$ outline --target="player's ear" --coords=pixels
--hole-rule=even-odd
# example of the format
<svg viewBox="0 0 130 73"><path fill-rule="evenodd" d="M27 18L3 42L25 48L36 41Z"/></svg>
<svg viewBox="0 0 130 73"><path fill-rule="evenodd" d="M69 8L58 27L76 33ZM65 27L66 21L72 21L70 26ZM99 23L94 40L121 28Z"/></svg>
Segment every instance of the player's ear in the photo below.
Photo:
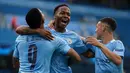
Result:
<svg viewBox="0 0 130 73"><path fill-rule="evenodd" d="M107 29L106 25L103 25L103 32L107 31Z"/></svg>
<svg viewBox="0 0 130 73"><path fill-rule="evenodd" d="M105 26L103 29L103 32L107 31L106 30Z"/></svg>
<svg viewBox="0 0 130 73"><path fill-rule="evenodd" d="M55 20L58 14L57 13L57 12L54 14L54 18Z"/></svg>

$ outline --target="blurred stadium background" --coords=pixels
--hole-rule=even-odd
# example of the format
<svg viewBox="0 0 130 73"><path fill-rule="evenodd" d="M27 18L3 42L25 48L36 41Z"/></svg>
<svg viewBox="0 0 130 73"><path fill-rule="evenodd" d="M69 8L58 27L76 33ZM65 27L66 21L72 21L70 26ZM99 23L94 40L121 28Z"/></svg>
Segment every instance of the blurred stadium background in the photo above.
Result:
<svg viewBox="0 0 130 73"><path fill-rule="evenodd" d="M95 33L95 26L98 20L103 17L111 17L115 18L118 24L118 27L115 33L115 37L120 40L123 41L124 44L126 49L125 53L124 62L124 69L125 73L130 73L130 64L129 66L130 58L130 34L130 1L128 0L0 0L0 73L15 73L14 69L12 67L11 58L16 37L17 37L17 35L13 29L11 24L12 20L12 18L16 18L18 24L26 25L25 19L25 15L30 8L36 7L41 9L45 15L46 17L45 22L46 26L49 22L49 21L53 19L53 10L55 6L62 3L66 3L70 6L71 12L71 21L67 28L76 32L81 35L85 37L89 35L94 35ZM85 59L87 60L79 65L72 65L73 73L94 73L94 59L89 60Z"/></svg>

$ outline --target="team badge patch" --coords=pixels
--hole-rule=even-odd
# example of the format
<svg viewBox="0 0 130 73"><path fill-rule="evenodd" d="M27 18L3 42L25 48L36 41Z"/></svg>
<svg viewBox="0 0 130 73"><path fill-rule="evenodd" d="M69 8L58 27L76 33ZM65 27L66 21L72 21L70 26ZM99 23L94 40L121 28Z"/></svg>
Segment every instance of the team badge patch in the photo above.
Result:
<svg viewBox="0 0 130 73"><path fill-rule="evenodd" d="M68 44L72 44L72 40L70 38L66 38Z"/></svg>

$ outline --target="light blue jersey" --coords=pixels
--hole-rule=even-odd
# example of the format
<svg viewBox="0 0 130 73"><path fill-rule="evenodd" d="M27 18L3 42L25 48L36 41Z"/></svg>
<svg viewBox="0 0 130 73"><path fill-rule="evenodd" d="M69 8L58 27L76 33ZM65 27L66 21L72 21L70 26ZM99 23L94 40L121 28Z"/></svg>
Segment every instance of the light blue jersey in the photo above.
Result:
<svg viewBox="0 0 130 73"><path fill-rule="evenodd" d="M70 46L72 48L78 53L80 54L81 53L85 52L87 50L86 46L80 38L80 36L79 36L75 33L66 29L66 32L62 33L56 32L55 30L47 28L48 29L50 30L52 34L61 38L65 40ZM55 51L52 58L51 71L51 73L72 73L72 71L70 67L68 65L68 58L70 58L61 54L57 51Z"/></svg>
<svg viewBox="0 0 130 73"><path fill-rule="evenodd" d="M92 46L92 51L95 52L95 73L123 73L123 58L122 61L121 65L118 66L116 65L105 56L105 55L98 47ZM122 57L124 57L124 53L125 49L123 43L119 40L114 40L114 39L107 44L104 45L109 49L109 50Z"/></svg>
<svg viewBox="0 0 130 73"><path fill-rule="evenodd" d="M40 37L41 36L35 35L21 35L23 36L18 36L16 40L16 46L15 50L13 54L14 57L19 58L20 66L19 73L50 73L50 67L52 55L53 54L55 50L59 52L64 55L68 52L70 48L67 43L63 40L57 37L55 37L55 39L51 41L45 39Z"/></svg>

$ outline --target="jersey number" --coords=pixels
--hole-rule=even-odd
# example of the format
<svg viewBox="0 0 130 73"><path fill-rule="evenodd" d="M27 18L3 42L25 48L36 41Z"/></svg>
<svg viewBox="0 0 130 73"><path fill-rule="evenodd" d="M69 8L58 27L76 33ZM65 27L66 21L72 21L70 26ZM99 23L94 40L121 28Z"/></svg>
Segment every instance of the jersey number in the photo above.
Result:
<svg viewBox="0 0 130 73"><path fill-rule="evenodd" d="M29 44L28 55L28 60L30 64L31 62L31 67L30 68L31 70L34 69L36 61L37 55L37 46L35 44L31 44L30 46Z"/></svg>

